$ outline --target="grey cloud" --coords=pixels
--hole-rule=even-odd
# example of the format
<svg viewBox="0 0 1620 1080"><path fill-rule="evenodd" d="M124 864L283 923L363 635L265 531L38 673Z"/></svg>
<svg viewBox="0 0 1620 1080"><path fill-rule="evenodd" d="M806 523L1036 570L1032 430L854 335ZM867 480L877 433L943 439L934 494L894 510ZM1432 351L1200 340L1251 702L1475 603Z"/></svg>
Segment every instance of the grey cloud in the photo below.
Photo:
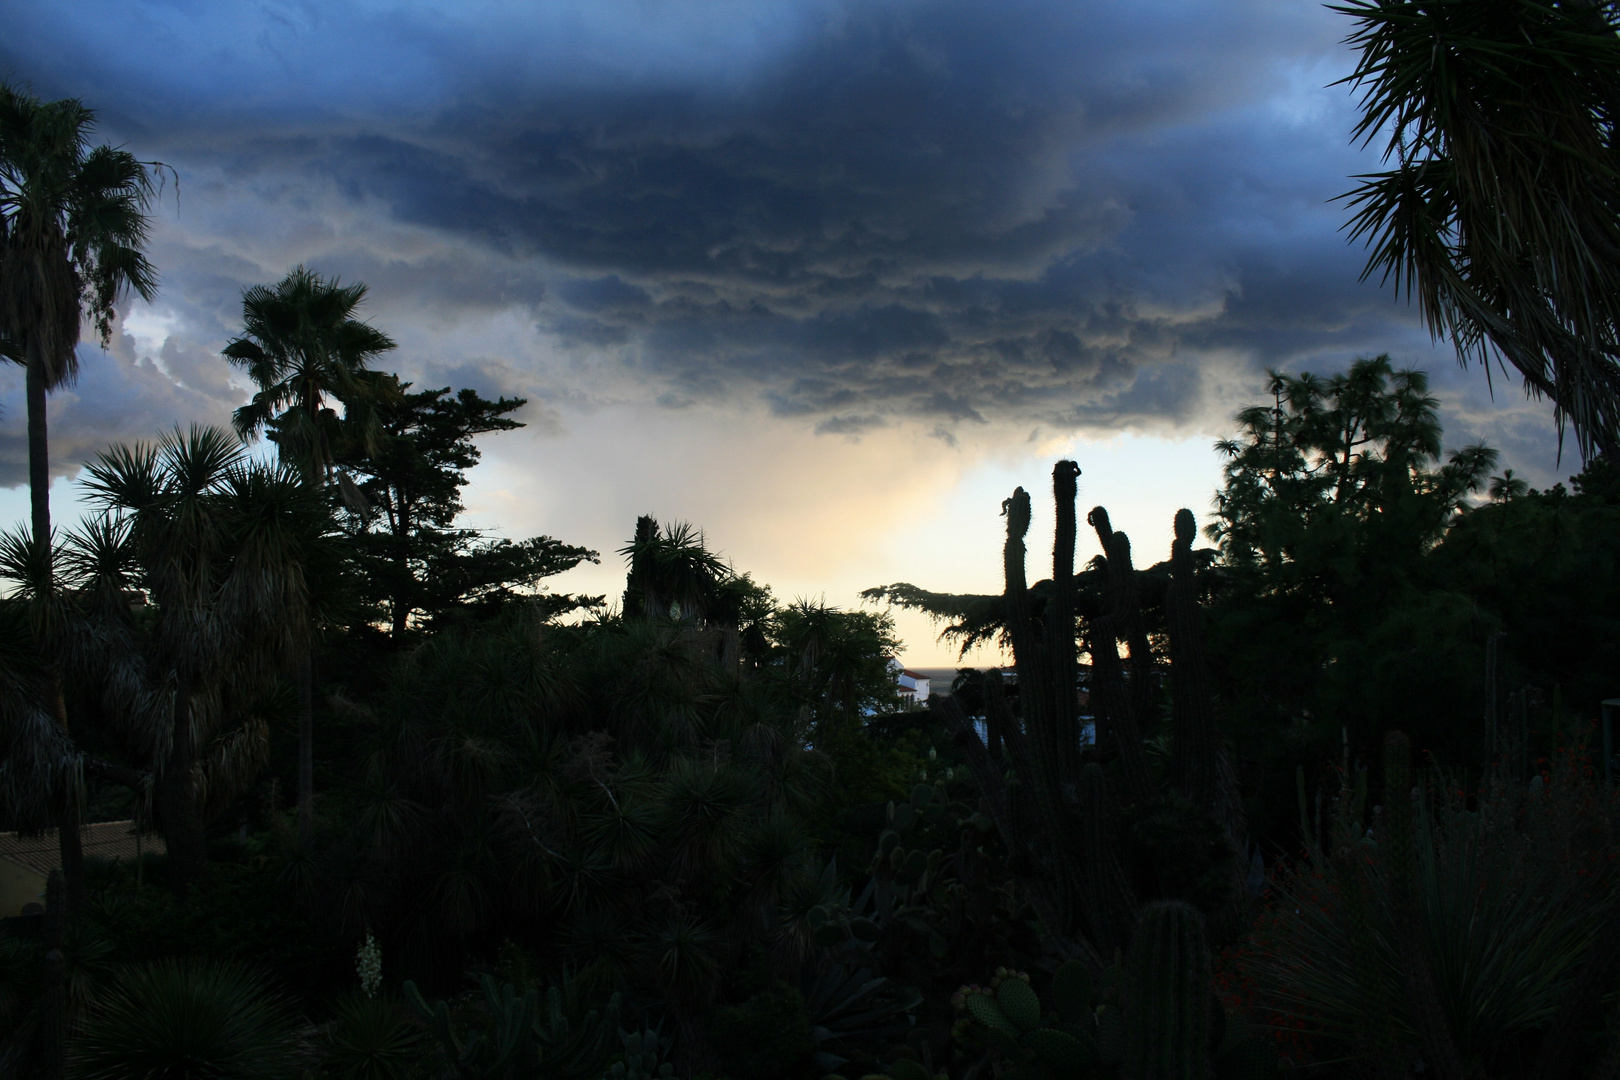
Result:
<svg viewBox="0 0 1620 1080"><path fill-rule="evenodd" d="M835 434L856 437L867 431L888 426L888 422L879 416L831 416L815 425L814 431L818 434Z"/></svg>
<svg viewBox="0 0 1620 1080"><path fill-rule="evenodd" d="M1283 69L1331 56L1340 18L1317 8L1264 0L1219 5L924 1L801 9L799 30L726 74L628 55L622 80L487 61L508 54L495 38L454 37L434 55L435 98L390 111L359 90L353 114L286 102L267 120L264 102L227 100L200 111L151 71L122 119L180 162L212 169L222 190L254 190L267 213L387 215L386 225L421 230L438 244L400 254L369 247L363 228L326 253L320 269L366 280L392 316L451 322L514 308L543 341L584 364L609 364L665 408L740 399L842 436L912 417L946 437L956 424L1036 423L1061 428L1197 423L1213 378L1409 338L1411 315L1355 280L1361 260L1337 232L1341 210L1323 205L1357 168L1342 91L1316 98L1323 119L1301 125L1269 107L1287 89ZM229 336L237 289L264 271L191 252L184 279L190 334ZM487 386L534 395L538 377L513 358ZM340 3L326 18L343 25L365 20ZM417 357L426 370L464 377L445 361ZM657 80L633 75L642 63L664 64ZM355 80L384 60L361 56Z"/></svg>
<svg viewBox="0 0 1620 1080"><path fill-rule="evenodd" d="M87 343L79 347L81 370L75 385L56 390L48 405L52 477L74 476L81 466L112 443L148 441L166 431L196 423L228 426L232 409L244 403L247 395L228 382L229 369L214 355L171 337L160 352L163 368L136 357L133 340L117 332L107 352ZM15 486L27 483L26 407L20 369L9 366L0 375L0 486Z"/></svg>
<svg viewBox="0 0 1620 1080"><path fill-rule="evenodd" d="M587 312L596 312L624 307L637 308L646 306L650 300L649 294L642 288L626 283L616 273L593 279L570 279L557 283L556 292L568 304L575 309Z"/></svg>

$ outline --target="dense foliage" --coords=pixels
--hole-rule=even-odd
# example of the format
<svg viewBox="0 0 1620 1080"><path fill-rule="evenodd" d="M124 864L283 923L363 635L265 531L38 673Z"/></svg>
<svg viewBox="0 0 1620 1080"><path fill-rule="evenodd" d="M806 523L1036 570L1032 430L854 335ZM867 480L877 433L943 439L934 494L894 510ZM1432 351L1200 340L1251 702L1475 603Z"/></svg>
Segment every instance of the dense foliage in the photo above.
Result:
<svg viewBox="0 0 1620 1080"><path fill-rule="evenodd" d="M98 454L81 481L95 515L61 535L43 517L0 541L0 819L25 833L55 827L62 855L43 908L0 925L0 1080L15 1076L520 1080L527 1078L852 1076L1262 1080L1289 1066L1324 1076L1597 1077L1620 1071L1620 920L1616 915L1620 813L1592 723L1620 668L1620 470L1598 456L1566 487L1532 491L1484 445L1447 452L1427 379L1380 355L1333 376L1271 373L1266 402L1240 412L1204 548L1191 510L1168 522L1167 558L1144 567L1102 506L1084 515L1102 553L1079 567L1078 464L1054 466L1052 576L1028 582L1025 539L1041 504L1021 487L1007 500L1002 592L958 597L896 582L866 596L935 615L949 640L1010 650L1008 668L966 672L926 710L904 708L893 675L899 644L887 610L779 600L687 522L628 521L618 602L551 591L549 580L599 553L545 536L512 542L459 523L479 439L518 428L523 399L412 386L374 366L395 344L357 314L366 290L301 268L244 294L243 330L223 351L258 388L229 433L200 427ZM66 378L67 313L105 317L120 287L151 284L140 250L151 174L127 154L84 150L88 114L0 88L0 261L43 257L55 279L7 276L0 297L0 353L29 367L31 435L44 465L43 393ZM1364 3L1365 81L1393 78L1438 12ZM166 851L107 864L80 857L79 822L126 819ZM1407 183L1459 149L1451 127L1396 108L1425 138L1389 183ZM1529 4L1518 14L1582 34L1607 6ZM1550 389L1585 439L1602 443L1603 406L1583 414L1561 366ZM71 179L58 202L31 203L40 176ZM276 447L272 465L240 445L262 435ZM73 201L99 191L106 222Z"/></svg>

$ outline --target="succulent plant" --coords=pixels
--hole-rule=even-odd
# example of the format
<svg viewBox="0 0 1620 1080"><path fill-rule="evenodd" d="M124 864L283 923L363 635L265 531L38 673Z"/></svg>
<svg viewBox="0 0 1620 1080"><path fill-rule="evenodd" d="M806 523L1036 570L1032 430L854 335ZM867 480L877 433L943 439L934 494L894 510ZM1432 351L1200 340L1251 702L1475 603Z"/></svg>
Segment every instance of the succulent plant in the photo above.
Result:
<svg viewBox="0 0 1620 1080"><path fill-rule="evenodd" d="M1210 990L1210 959L1200 912L1182 902L1150 904L1144 909L1129 953L1097 979L1081 962L1069 961L1055 971L1045 1007L1026 973L999 968L989 986L963 986L952 999L958 1015L952 1033L963 1043L1002 1061L999 1076L1033 1080L1268 1080L1277 1072L1278 1060L1274 1045L1237 1018L1228 1018ZM891 1067L890 1076L903 1080Z"/></svg>
<svg viewBox="0 0 1620 1080"><path fill-rule="evenodd" d="M1214 1014L1209 951L1206 945L1202 915L1185 903L1171 902L1150 904L1143 911L1127 957L1123 1008L1126 1018L1123 1068L1126 1075L1143 1080L1201 1080L1209 1075Z"/></svg>
<svg viewBox="0 0 1620 1080"><path fill-rule="evenodd" d="M462 1080L498 1080L527 1073L538 1063L548 1076L564 1080L585 1080L599 1076L611 1051L611 1033L616 1031L621 999L615 992L602 1012L591 1010L576 1022L568 1017L559 987L548 988L542 1013L540 992L532 989L519 996L510 984L499 985L487 974L479 977L484 1009L490 1019L485 1026L459 1025L453 1020L449 1004L441 999L430 1006L412 981L403 985L405 1002L427 1025L447 1074Z"/></svg>
<svg viewBox="0 0 1620 1080"><path fill-rule="evenodd" d="M986 734L982 735L959 702L944 694L929 700L954 731L985 800L985 816L1000 835L1048 939L1047 952L1085 962L1096 975L1115 951L1128 948L1139 902L1156 898L1193 900L1207 911L1222 938L1239 932L1247 899L1238 852L1247 849L1235 778L1222 743L1203 644L1192 551L1196 522L1185 510L1176 517L1166 609L1171 657L1172 721L1169 793L1163 792L1149 767L1143 741L1158 710L1157 687L1165 666L1151 648L1144 611L1144 582L1133 565L1129 537L1113 528L1102 506L1086 516L1103 549L1100 595L1080 593L1075 572L1077 465L1060 460L1052 472L1056 525L1050 586L1028 587L1025 561L1031 495L1020 487L1006 503L1005 588L1000 607L1019 677L1016 711L995 681L985 685ZM1155 872L1161 853L1138 840L1132 827L1169 804L1206 823L1208 864L1191 877ZM1077 691L1078 633L1095 663L1091 702L1096 711L1095 745L1082 749ZM884 855L898 873L910 856Z"/></svg>
<svg viewBox="0 0 1620 1080"><path fill-rule="evenodd" d="M674 1068L672 1064L662 1061L662 1050L659 1038L654 1031L646 1030L636 1033L623 1034L624 1049L623 1060L612 1065L604 1075L603 1080L663 1080L674 1076Z"/></svg>
<svg viewBox="0 0 1620 1080"><path fill-rule="evenodd" d="M1045 1014L1027 973L1000 968L988 987L963 986L952 999L958 1015L954 1030L959 1039L997 1054L1012 1066L1001 1075L1035 1080L1046 1077L1085 1077L1106 1075L1097 1048L1098 1021L1092 1007L1090 975L1079 963L1065 964L1054 977L1055 1012Z"/></svg>

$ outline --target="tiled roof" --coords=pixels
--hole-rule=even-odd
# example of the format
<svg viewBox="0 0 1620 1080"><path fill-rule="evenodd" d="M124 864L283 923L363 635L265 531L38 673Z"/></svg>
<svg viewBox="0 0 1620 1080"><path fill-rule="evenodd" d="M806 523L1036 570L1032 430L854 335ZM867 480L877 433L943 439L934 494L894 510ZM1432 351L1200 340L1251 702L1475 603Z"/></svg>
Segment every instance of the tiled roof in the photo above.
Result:
<svg viewBox="0 0 1620 1080"><path fill-rule="evenodd" d="M37 836L24 837L14 832L0 834L0 857L45 875L60 866L59 843L56 830L50 829ZM81 839L84 855L115 861L133 860L136 856L136 840L130 820L87 824L81 827ZM167 850L160 834L143 834L141 838L141 852L161 854Z"/></svg>

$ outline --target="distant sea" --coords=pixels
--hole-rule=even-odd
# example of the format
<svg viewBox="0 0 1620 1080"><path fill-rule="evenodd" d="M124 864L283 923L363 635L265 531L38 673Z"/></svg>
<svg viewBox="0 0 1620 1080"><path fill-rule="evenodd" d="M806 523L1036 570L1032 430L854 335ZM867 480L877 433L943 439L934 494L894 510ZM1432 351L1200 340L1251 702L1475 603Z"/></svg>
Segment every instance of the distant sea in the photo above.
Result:
<svg viewBox="0 0 1620 1080"><path fill-rule="evenodd" d="M958 668L926 667L908 668L930 679L930 692L948 693L957 674Z"/></svg>

